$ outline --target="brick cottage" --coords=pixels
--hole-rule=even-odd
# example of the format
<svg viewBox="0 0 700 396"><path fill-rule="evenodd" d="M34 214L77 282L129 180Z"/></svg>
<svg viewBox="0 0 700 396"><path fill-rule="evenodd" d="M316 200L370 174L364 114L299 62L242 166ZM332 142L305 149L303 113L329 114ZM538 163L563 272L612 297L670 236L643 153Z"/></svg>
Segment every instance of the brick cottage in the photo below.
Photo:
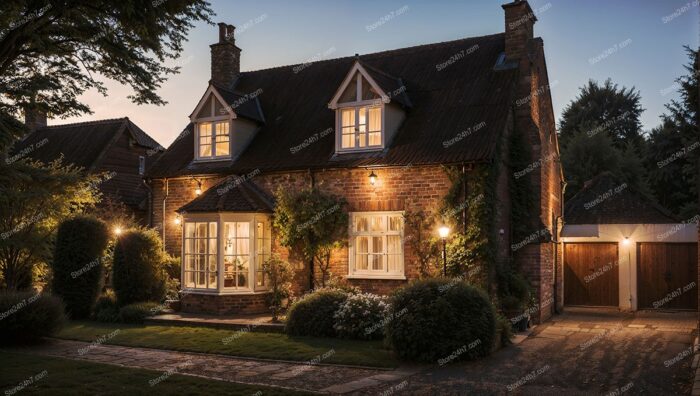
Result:
<svg viewBox="0 0 700 396"><path fill-rule="evenodd" d="M510 166L507 155L512 134L521 134L534 161L529 172L539 223L555 236L561 213L561 189L563 181L542 39L532 37L536 18L526 0L504 5L506 33L248 72L240 72L241 49L235 45L233 26L219 23L219 41L211 46L211 81L190 117L191 123L147 173L151 188L153 225L161 231L167 251L182 258L183 311L222 314L264 312L267 288L260 266L274 251L297 268L295 283L297 293L309 288L309 267L300 259L279 244L272 229L273 195L279 188L290 191L313 188L345 198L350 221L346 247L333 252L331 272L368 291L386 293L420 276L416 256L404 238L404 214L419 210L435 212L453 184L445 168L449 165L468 174L496 161L502 164L494 187L495 217L489 225L497 236L497 261L514 260L532 284L543 307L535 318L541 321L552 315L557 244L549 238L533 238L521 247L511 237L511 185L518 170Z"/></svg>

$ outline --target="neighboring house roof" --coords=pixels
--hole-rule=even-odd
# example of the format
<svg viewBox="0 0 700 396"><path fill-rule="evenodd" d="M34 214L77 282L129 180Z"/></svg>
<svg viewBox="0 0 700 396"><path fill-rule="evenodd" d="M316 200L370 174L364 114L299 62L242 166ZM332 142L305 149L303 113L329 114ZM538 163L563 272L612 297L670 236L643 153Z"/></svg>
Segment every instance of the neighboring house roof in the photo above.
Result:
<svg viewBox="0 0 700 396"><path fill-rule="evenodd" d="M405 86L405 97L401 95L401 101L411 98L406 117L393 139L382 152L335 155L335 111L328 109L328 104L358 57L350 57L241 73L235 91L250 94L257 92L256 99L265 115L265 121L249 145L240 156L229 161L207 162L194 162L194 128L190 124L147 173L149 177L156 178L200 174L242 174L256 170L263 171L370 166L396 166L490 161L507 121L518 73L518 69L494 70L497 61L504 50L505 34L491 35L388 51L360 56L360 60L388 91Z"/></svg>
<svg viewBox="0 0 700 396"><path fill-rule="evenodd" d="M273 200L268 196L253 183L236 178L227 178L205 191L201 196L191 201L177 210L177 212L259 212L272 213L274 206Z"/></svg>
<svg viewBox="0 0 700 396"><path fill-rule="evenodd" d="M36 130L14 144L10 155L30 158L46 163L53 161L63 156L63 162L84 168L88 172L113 170L104 168L102 164L110 149L124 133L128 133L137 144L147 149L154 150L154 154L146 157L146 168L156 161L163 148L145 132L126 117L122 118L83 122L43 127ZM119 197L126 204L132 206L139 206L145 197L146 192L142 184L142 178L138 173L138 162L133 165L134 172L128 173L115 169L115 176L101 184L100 188L103 193Z"/></svg>
<svg viewBox="0 0 700 396"><path fill-rule="evenodd" d="M679 222L677 218L668 211L657 204L650 198L625 183L619 181L609 172L604 172L585 183L584 188L566 203L564 219L566 224L671 224Z"/></svg>

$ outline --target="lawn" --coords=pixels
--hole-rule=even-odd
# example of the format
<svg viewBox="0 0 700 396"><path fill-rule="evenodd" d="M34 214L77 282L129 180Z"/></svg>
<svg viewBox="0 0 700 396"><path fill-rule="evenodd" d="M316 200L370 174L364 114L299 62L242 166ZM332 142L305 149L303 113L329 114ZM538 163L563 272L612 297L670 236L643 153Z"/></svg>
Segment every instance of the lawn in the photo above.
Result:
<svg viewBox="0 0 700 396"><path fill-rule="evenodd" d="M162 376L163 372L141 369L127 368L103 364L40 356L4 352L0 352L0 388L4 395L124 395L152 395L156 392L160 395L213 395L217 394L236 395L253 395L257 393L266 395L300 395L305 394L283 389L253 385L246 385L174 374L151 387L149 382Z"/></svg>
<svg viewBox="0 0 700 396"><path fill-rule="evenodd" d="M308 361L320 355L330 355L321 362L329 363L378 367L397 367L399 363L390 350L384 347L381 341L366 341L344 340L332 338L294 337L278 333L248 332L200 327L145 325L129 325L118 323L103 323L83 321L76 321L70 323L56 336L60 338L90 342L119 330L114 337L105 342L109 344L171 350L221 354L244 357L301 361ZM331 354L327 354L331 350L335 351Z"/></svg>

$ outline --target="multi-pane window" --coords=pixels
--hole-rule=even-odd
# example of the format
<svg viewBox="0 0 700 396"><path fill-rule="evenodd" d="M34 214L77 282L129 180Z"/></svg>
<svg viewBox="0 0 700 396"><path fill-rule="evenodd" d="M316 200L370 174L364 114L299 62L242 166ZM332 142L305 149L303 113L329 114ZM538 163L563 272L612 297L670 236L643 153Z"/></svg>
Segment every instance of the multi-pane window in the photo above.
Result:
<svg viewBox="0 0 700 396"><path fill-rule="evenodd" d="M199 142L199 158L207 158L226 157L230 155L230 146L229 121L219 121L217 122L202 122L198 124Z"/></svg>
<svg viewBox="0 0 700 396"><path fill-rule="evenodd" d="M186 222L184 226L184 266L183 270L184 276L184 286L188 288L217 289L217 222Z"/></svg>
<svg viewBox="0 0 700 396"><path fill-rule="evenodd" d="M255 244L256 254L256 271L255 275L256 277L256 288L266 288L268 284L266 275L263 269L263 264L270 258L271 246L271 235L270 224L262 221L256 221L256 240Z"/></svg>
<svg viewBox="0 0 700 396"><path fill-rule="evenodd" d="M351 227L350 231L351 245L350 253L351 275L390 276L402 276L404 272L403 263L403 217L401 212L383 212L381 213L351 213Z"/></svg>
<svg viewBox="0 0 700 396"><path fill-rule="evenodd" d="M382 108L381 97L364 76L358 72L349 82L343 93L338 99L339 123L338 127L340 136L339 146L340 150L356 150L376 148L382 147Z"/></svg>
<svg viewBox="0 0 700 396"><path fill-rule="evenodd" d="M361 106L341 109L341 148L347 149L379 147L382 145L381 130L381 107L377 106Z"/></svg>
<svg viewBox="0 0 700 396"><path fill-rule="evenodd" d="M249 279L250 277L250 246L251 242L250 227L250 222L224 222L224 289L246 289L250 287Z"/></svg>

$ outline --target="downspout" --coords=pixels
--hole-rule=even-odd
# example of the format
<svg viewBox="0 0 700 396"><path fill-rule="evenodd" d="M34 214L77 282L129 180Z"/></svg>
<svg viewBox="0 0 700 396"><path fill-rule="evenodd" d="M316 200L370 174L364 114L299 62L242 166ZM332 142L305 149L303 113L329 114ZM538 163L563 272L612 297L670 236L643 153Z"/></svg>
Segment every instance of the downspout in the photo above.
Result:
<svg viewBox="0 0 700 396"><path fill-rule="evenodd" d="M152 203L152 190L147 180L148 179L143 178L142 182L147 191L147 225L149 228L152 227L152 210L153 212Z"/></svg>
<svg viewBox="0 0 700 396"><path fill-rule="evenodd" d="M166 202L168 197L169 191L169 181L167 178L164 180L165 184L164 186L165 192L164 197L162 203L162 230L163 248L164 253L166 250Z"/></svg>
<svg viewBox="0 0 700 396"><path fill-rule="evenodd" d="M558 308L558 289L557 285L558 265L558 249L561 249L562 255L563 258L563 250L564 246L559 236L559 223L561 222L563 228L564 199L566 188L568 184L562 180L561 183L560 206L560 215L556 219L555 242L555 246L559 248L554 248L554 287L553 285L554 294L553 298L554 310L555 313L561 313Z"/></svg>

